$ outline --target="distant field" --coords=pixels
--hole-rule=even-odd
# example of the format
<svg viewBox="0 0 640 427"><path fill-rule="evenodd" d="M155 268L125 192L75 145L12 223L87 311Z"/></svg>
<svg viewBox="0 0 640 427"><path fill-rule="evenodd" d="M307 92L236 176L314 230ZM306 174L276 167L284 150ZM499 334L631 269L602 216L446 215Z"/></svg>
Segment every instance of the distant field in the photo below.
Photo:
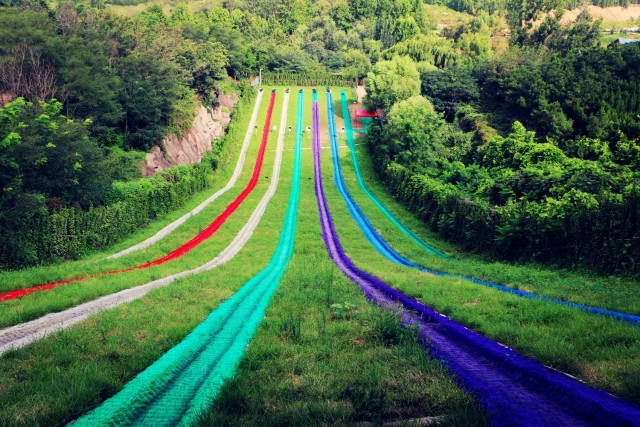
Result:
<svg viewBox="0 0 640 427"><path fill-rule="evenodd" d="M629 33L623 34L619 33L616 33L612 34L602 34L600 38L602 45L607 45L619 38L621 38L640 39L640 34L638 33Z"/></svg>
<svg viewBox="0 0 640 427"><path fill-rule="evenodd" d="M425 9L427 18L434 28L442 28L456 23L457 22L465 22L471 19L472 15L462 12L458 12L446 6L425 4Z"/></svg>
<svg viewBox="0 0 640 427"><path fill-rule="evenodd" d="M634 4L625 7L620 6L604 8L592 5L588 6L589 13L596 19L603 18L602 28L610 28L613 26L618 28L627 27L636 27L640 26L640 5ZM575 9L565 12L561 22L566 24L566 23L574 21L582 10L583 9Z"/></svg>
<svg viewBox="0 0 640 427"><path fill-rule="evenodd" d="M135 15L143 11L153 4L158 4L167 14L180 2L173 0L154 0L134 5L125 6L108 4L106 8L118 14L118 15L130 17ZM188 5L190 10L195 11L210 9L221 5L221 0L190 0L186 2Z"/></svg>

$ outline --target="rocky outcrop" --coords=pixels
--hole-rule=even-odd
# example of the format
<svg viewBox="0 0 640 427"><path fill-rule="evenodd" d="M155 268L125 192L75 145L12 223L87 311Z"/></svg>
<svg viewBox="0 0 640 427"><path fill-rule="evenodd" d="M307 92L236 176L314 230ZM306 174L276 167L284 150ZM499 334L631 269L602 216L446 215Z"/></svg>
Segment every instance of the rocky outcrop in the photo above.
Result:
<svg viewBox="0 0 640 427"><path fill-rule="evenodd" d="M0 106L2 106L16 99L16 95L10 92L6 91L0 91Z"/></svg>
<svg viewBox="0 0 640 427"><path fill-rule="evenodd" d="M153 147L147 155L143 165L143 172L145 176L149 176L169 167L180 164L188 164L201 161L203 155L212 149L212 142L223 136L230 119L230 114L237 101L235 97L222 94L218 98L219 106L213 109L208 109L200 105L194 122L190 130L181 136L171 135L165 138L162 142L163 150L158 146Z"/></svg>

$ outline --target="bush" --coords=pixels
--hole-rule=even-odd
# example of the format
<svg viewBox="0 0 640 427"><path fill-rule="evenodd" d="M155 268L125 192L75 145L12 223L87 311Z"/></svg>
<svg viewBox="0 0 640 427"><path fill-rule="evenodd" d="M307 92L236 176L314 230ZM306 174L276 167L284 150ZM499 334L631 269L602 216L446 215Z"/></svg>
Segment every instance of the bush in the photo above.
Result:
<svg viewBox="0 0 640 427"><path fill-rule="evenodd" d="M48 212L43 203L35 205L20 217L7 215L0 216L0 230L11 230L8 236L0 241L0 268L13 268L49 262L55 259L75 259L90 251L106 247L128 236L154 219L178 208L186 203L195 193L206 188L209 183L208 177L212 170L209 162L191 165L183 165L168 169L155 176L124 183L120 182L114 183L111 190L106 196L107 204L100 206L92 206L85 211L79 207L58 208Z"/></svg>
<svg viewBox="0 0 640 427"><path fill-rule="evenodd" d="M618 272L640 273L640 188L630 185L622 196L609 193L594 195L575 189L569 191L560 198L547 197L541 201L513 201L503 206L493 208L488 205L464 197L453 185L441 183L436 179L415 173L396 163L390 163L382 171L382 179L393 194L432 229L448 240L458 244L470 251L480 251L508 260L552 262L570 266L588 267L605 273Z"/></svg>
<svg viewBox="0 0 640 427"><path fill-rule="evenodd" d="M196 193L209 187L209 175L227 159L225 152L229 147L228 141L241 141L243 130L237 125L246 110L251 110L249 103L254 97L253 91L245 88L243 95L235 110L232 121L225 136L214 142L213 149L204 156L201 163L176 166L163 171L154 176L126 182L115 182L103 196L105 204L84 209L79 205L66 207L53 203L45 204L45 198L26 193L15 203L18 214L0 210L0 228L3 232L0 241L0 268L7 269L48 263L61 259L75 259L93 250L102 249L119 241L155 219L181 207ZM123 168L122 176L132 176L131 165L138 153L125 153L112 150L113 164Z"/></svg>

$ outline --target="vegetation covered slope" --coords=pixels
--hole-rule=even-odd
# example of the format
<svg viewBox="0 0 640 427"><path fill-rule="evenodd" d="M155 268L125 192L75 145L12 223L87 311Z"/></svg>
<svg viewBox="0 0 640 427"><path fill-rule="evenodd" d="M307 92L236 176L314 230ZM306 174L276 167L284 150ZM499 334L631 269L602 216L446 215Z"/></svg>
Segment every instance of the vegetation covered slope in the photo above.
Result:
<svg viewBox="0 0 640 427"><path fill-rule="evenodd" d="M468 248L514 259L533 257L543 260L588 264L607 271L621 270L636 271L634 202L639 128L637 58L633 45L611 50L598 48L599 23L583 12L569 27L560 24L560 8L553 2L461 7L473 14L457 22L438 22L421 0L375 1L350 0L323 2L297 0L244 2L236 0L204 5L199 10L184 2L173 5L169 13L154 4L132 17L120 17L104 9L103 2L63 1L51 7L41 2L3 2L4 33L0 47L0 83L6 92L26 98L3 109L2 194L4 229L21 225L16 218L46 216L60 208L84 209L109 203L113 180L134 177L133 156L122 151L148 148L166 133L183 129L192 121L195 98L214 104L216 89L227 75L240 79L261 74L268 83L344 84L367 76L368 105L384 107L392 120L382 133L371 136L385 140L376 152L382 166L392 162L453 189L447 201L439 200L424 218L437 230ZM7 266L26 265L84 254L82 244L81 251L34 249L16 255L5 249ZM59 133L41 117L41 109L56 110L53 120L74 119L74 131L54 141L47 133ZM29 156L19 156L19 140L39 140L42 144ZM421 210L432 201L411 196L414 191L393 187ZM43 239L41 231L23 236L9 247ZM501 43L505 18L513 35L508 49ZM414 120L427 125L413 131L403 122ZM435 110L420 100L407 100L416 95L427 95ZM584 252L586 247L606 248L607 257L594 250ZM54 157L55 147L72 155ZM48 173L51 186L36 177ZM603 211L614 211L612 218L599 218ZM586 228L599 230L586 238ZM72 148L81 140L82 150Z"/></svg>
<svg viewBox="0 0 640 427"><path fill-rule="evenodd" d="M531 29L525 21L514 29L510 50L499 56L486 56L472 61L460 62L442 71L419 72L418 67L404 56L377 63L367 80L371 104L386 108L387 125L372 129L369 141L378 168L392 192L442 235L472 250L480 250L509 259L534 259L571 265L587 265L605 272L626 271L637 273L639 268L638 239L640 140L639 92L640 44L633 44L603 48L598 43L598 22L584 14L569 28L555 26L553 19Z"/></svg>
<svg viewBox="0 0 640 427"><path fill-rule="evenodd" d="M140 151L159 143L167 133L179 133L189 128L195 116L197 98L208 104L215 103L216 86L226 75L227 53L220 43L207 39L195 39L184 34L176 21L154 19L153 14L127 19L78 3L60 3L55 9L38 2L21 2L13 7L0 7L0 92L9 99L18 98L0 108L0 230L3 236L0 246L1 266L10 268L47 262L60 258L73 258L117 241L148 221L181 205L195 192L206 187L211 169L218 165L215 153L199 166L178 168L159 177L125 184L113 184L117 181L131 181L140 177Z"/></svg>

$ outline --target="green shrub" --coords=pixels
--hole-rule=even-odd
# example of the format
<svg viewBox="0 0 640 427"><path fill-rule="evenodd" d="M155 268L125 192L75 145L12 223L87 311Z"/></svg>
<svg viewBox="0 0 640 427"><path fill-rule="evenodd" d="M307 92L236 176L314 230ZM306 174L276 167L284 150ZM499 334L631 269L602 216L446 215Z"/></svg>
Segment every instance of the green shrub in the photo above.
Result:
<svg viewBox="0 0 640 427"><path fill-rule="evenodd" d="M181 165L165 170L154 176L124 183L115 183L107 197L108 204L83 210L79 208L62 208L51 213L46 221L42 221L41 233L50 236L47 247L40 250L41 255L39 261L43 262L53 258L75 259L93 250L104 248L128 236L136 230L147 225L151 221L182 206L197 192L208 187L208 177L212 170L210 164Z"/></svg>
<svg viewBox="0 0 640 427"><path fill-rule="evenodd" d="M215 142L212 151L205 155L201 163L175 166L153 176L125 182L115 182L103 196L104 204L83 209L79 206L61 207L51 203L48 210L43 198L25 194L22 199L16 202L21 214L12 216L10 212L0 212L0 230L4 230L0 243L0 268L7 269L47 263L61 259L75 259L95 250L103 249L125 238L155 219L179 208L191 199L194 194L207 188L210 182L209 177L228 157L225 153L229 147L228 141L237 141L241 139L243 130L239 128L238 123L254 97L253 90L244 90L226 135ZM130 163L139 155L113 152L114 162L123 164L123 176L131 176Z"/></svg>
<svg viewBox="0 0 640 427"><path fill-rule="evenodd" d="M393 194L432 229L447 239L470 251L480 251L508 260L552 262L570 266L586 266L606 273L620 271L638 274L640 269L640 189L631 185L622 196L609 193L595 195L572 189L560 198L547 197L540 201L514 201L502 206L494 207L467 198L452 185L444 184L433 178L413 172L396 163L390 163L382 171L382 179Z"/></svg>

